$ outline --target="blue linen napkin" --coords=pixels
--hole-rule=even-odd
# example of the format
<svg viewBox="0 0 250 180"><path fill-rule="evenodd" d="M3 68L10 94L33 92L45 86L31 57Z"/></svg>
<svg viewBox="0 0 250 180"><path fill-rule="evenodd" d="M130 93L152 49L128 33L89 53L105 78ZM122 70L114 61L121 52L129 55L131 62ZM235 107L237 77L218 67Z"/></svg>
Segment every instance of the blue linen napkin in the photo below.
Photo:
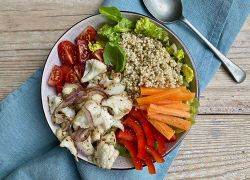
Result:
<svg viewBox="0 0 250 180"><path fill-rule="evenodd" d="M82 161L76 163L67 150L58 147L58 142L48 126L44 116L41 104L40 91L40 86L42 70L40 68L36 73L21 86L0 103L0 179L4 178L9 179L59 179L101 179L105 180L130 179L163 179L171 163L177 154L179 147L166 156L164 164L158 164L156 168L158 174L154 175L148 175L146 167L143 171L128 170L124 171L118 170L113 171L101 169ZM222 0L214 0L210 1L204 0L183 0L184 11L184 15L217 47L224 53L228 51L232 43L244 22L250 10L250 1ZM194 59L196 68L198 69L199 84L202 91L204 90L207 84L221 64L214 56L194 35L191 31L179 23L167 25L171 29L181 38L190 51ZM148 14L140 0L107 0L104 5L112 5L117 7L122 10L125 10Z"/></svg>

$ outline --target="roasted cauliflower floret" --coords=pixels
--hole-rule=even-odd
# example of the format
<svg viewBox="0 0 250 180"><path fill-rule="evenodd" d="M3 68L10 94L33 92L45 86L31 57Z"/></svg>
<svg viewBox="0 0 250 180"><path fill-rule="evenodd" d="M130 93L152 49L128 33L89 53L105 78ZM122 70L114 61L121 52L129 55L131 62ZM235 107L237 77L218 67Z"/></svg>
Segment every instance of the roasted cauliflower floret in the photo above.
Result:
<svg viewBox="0 0 250 180"><path fill-rule="evenodd" d="M86 61L85 70L83 77L82 76L81 81L82 83L87 82L91 80L100 74L103 73L107 71L107 66L103 63L95 59L91 59L91 60Z"/></svg>
<svg viewBox="0 0 250 180"><path fill-rule="evenodd" d="M74 129L76 129L78 127L84 128L88 128L90 127L90 123L86 116L84 111L82 109L79 111L78 112L74 119L73 124Z"/></svg>
<svg viewBox="0 0 250 180"><path fill-rule="evenodd" d="M93 120L94 119L100 115L102 110L101 106L94 101L92 100L88 100L84 105L85 108L89 111L92 116Z"/></svg>
<svg viewBox="0 0 250 180"><path fill-rule="evenodd" d="M83 153L88 156L94 154L95 150L91 142L91 136L89 135L87 139L81 142L82 141L76 141L76 143L77 149Z"/></svg>
<svg viewBox="0 0 250 180"><path fill-rule="evenodd" d="M103 168L110 169L112 168L113 164L118 156L119 156L119 151L115 149L113 145L110 145L106 143L103 141L101 141L97 146L97 151L95 153L93 158L93 162L98 166Z"/></svg>
<svg viewBox="0 0 250 180"><path fill-rule="evenodd" d="M63 88L62 93L64 97L68 95L75 90L79 88L79 85L77 84L66 83Z"/></svg>
<svg viewBox="0 0 250 180"><path fill-rule="evenodd" d="M60 109L58 113L63 114L63 116L67 119L73 119L75 116L75 112L72 108L68 107L65 107L65 108Z"/></svg>
<svg viewBox="0 0 250 180"><path fill-rule="evenodd" d="M50 112L52 115L55 110L63 100L62 97L54 95L50 95L49 97L48 95L48 103Z"/></svg>
<svg viewBox="0 0 250 180"><path fill-rule="evenodd" d="M101 104L101 102L104 97L102 95L98 94L94 94L93 96L92 94L91 100L95 101L97 104Z"/></svg>
<svg viewBox="0 0 250 180"><path fill-rule="evenodd" d="M106 93L110 95L117 95L123 93L125 89L125 86L119 83L112 83L104 90L105 92Z"/></svg>
<svg viewBox="0 0 250 180"><path fill-rule="evenodd" d="M114 131L109 132L111 133L105 134L105 135L101 137L101 140L108 144L110 144L115 145L116 143L116 139Z"/></svg>
<svg viewBox="0 0 250 180"><path fill-rule="evenodd" d="M67 131L63 131L62 128L58 128L56 131L56 137L57 137L59 141L61 141L68 135Z"/></svg>
<svg viewBox="0 0 250 180"><path fill-rule="evenodd" d="M60 147L66 147L71 153L72 154L74 155L76 160L78 161L77 154L77 150L71 137L70 136L66 136L68 137L64 138L60 144Z"/></svg>
<svg viewBox="0 0 250 180"><path fill-rule="evenodd" d="M116 95L109 97L109 98L102 101L102 105L105 106L109 107L113 110L114 114L114 118L116 119L120 119L125 115L129 113L129 112L132 108L132 101L128 98L127 94L124 93L120 95Z"/></svg>

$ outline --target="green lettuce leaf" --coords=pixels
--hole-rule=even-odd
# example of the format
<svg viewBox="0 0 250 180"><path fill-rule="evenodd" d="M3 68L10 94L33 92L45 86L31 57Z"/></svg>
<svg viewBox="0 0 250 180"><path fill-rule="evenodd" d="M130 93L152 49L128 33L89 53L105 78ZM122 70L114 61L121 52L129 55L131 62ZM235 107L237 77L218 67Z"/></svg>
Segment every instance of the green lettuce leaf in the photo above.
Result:
<svg viewBox="0 0 250 180"><path fill-rule="evenodd" d="M122 16L119 10L115 7L110 7L102 6L104 7L100 7L99 10L100 13L109 19L117 22L121 20L122 18Z"/></svg>
<svg viewBox="0 0 250 180"><path fill-rule="evenodd" d="M196 115L198 114L199 102L197 98L195 98L186 102L188 103L186 104L189 104L191 108L190 109L191 118L189 119L192 123L193 125L195 123L195 119L194 121Z"/></svg>
<svg viewBox="0 0 250 180"><path fill-rule="evenodd" d="M167 52L171 55L175 55L173 54L177 52L177 47L174 43L170 46L167 46L166 48Z"/></svg>
<svg viewBox="0 0 250 180"><path fill-rule="evenodd" d="M90 50L90 51L94 52L100 49L103 49L103 44L101 42L97 41L94 43L89 42L88 46Z"/></svg>
<svg viewBox="0 0 250 180"><path fill-rule="evenodd" d="M178 61L179 59L179 61L183 59L184 59L184 51L181 49L177 50L175 53L174 51L174 55L173 53L174 57L176 57Z"/></svg>
<svg viewBox="0 0 250 180"><path fill-rule="evenodd" d="M135 23L126 18L122 18L118 23L118 24L114 26L114 31L119 32L128 32L133 30L135 26Z"/></svg>
<svg viewBox="0 0 250 180"><path fill-rule="evenodd" d="M193 80L194 76L193 70L186 64L183 64L182 68L181 72L182 71L184 77L186 82L189 83Z"/></svg>
<svg viewBox="0 0 250 180"><path fill-rule="evenodd" d="M104 25L97 31L98 35L100 35L106 38L111 42L118 43L120 40L120 33L117 33L111 25L106 24Z"/></svg>
<svg viewBox="0 0 250 180"><path fill-rule="evenodd" d="M159 40L163 42L167 42L168 38L167 32L161 28L156 25L147 18L145 17L144 17L137 20L135 30L136 33L139 33L149 37L151 37L155 39Z"/></svg>
<svg viewBox="0 0 250 180"><path fill-rule="evenodd" d="M117 72L122 72L124 70L126 63L125 53L123 49L117 44L109 42L108 42L105 47L104 50L104 63L107 65L111 66L114 71Z"/></svg>

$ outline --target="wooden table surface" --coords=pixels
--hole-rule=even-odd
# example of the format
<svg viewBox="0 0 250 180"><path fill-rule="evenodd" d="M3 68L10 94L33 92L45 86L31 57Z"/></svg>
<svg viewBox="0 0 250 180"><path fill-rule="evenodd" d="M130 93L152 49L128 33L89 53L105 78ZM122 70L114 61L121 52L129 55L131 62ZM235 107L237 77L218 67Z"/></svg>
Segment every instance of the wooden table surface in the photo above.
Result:
<svg viewBox="0 0 250 180"><path fill-rule="evenodd" d="M202 178L213 179L250 179L250 69L250 18L248 18L237 37L227 57L231 59L246 70L248 77L242 84L235 84L222 67L209 84L205 92L201 94L200 102L201 100L200 114L197 119L196 123L189 134L184 141L178 156L172 165L166 178L169 179L198 179ZM103 0L53 0L36 0L32 1L26 0L6 0L0 2L0 98L1 100L23 82L38 68L43 65L50 50L53 45L63 32L68 29L71 25L95 12L95 11L101 4Z"/></svg>

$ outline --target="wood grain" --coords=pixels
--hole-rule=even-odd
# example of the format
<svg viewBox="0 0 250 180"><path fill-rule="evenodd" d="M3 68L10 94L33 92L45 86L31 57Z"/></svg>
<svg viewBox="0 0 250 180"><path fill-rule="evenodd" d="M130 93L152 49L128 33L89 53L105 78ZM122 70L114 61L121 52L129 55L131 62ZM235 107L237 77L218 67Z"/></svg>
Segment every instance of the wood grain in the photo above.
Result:
<svg viewBox="0 0 250 180"><path fill-rule="evenodd" d="M250 179L250 148L249 144L250 140L250 125L249 121L250 119L249 115L208 115L199 115L194 126L183 142L179 154L170 168L167 179Z"/></svg>
<svg viewBox="0 0 250 180"><path fill-rule="evenodd" d="M194 127L183 143L179 154L170 169L166 179L249 179L250 165L250 148L249 143L250 139L250 79L248 76L243 84L235 84L222 67L216 74L216 75L209 84L205 92L201 94L201 101L200 114ZM51 48L58 38L70 27L75 23L95 12L98 7L102 4L102 0L40 0L6 0L0 2L0 101L23 82L38 68L43 65ZM244 26L243 26L227 56L246 70L249 77L250 73L250 16Z"/></svg>

